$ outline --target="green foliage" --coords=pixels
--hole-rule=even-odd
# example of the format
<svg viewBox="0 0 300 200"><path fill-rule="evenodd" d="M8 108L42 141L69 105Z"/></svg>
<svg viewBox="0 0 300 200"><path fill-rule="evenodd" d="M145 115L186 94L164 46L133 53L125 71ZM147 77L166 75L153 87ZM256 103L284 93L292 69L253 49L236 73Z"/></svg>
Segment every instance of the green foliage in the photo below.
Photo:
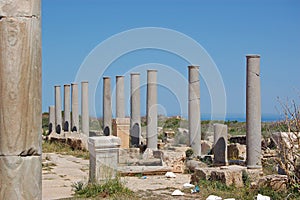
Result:
<svg viewBox="0 0 300 200"><path fill-rule="evenodd" d="M114 178L116 179L110 179L105 182L106 183L100 184L91 183L85 185L81 182L74 183L72 186L74 190L75 194L76 197L85 198L96 197L100 197L104 198L107 197L111 197L115 195L118 195L133 196L133 192L126 187L124 185L120 180L119 178Z"/></svg>
<svg viewBox="0 0 300 200"><path fill-rule="evenodd" d="M242 174L242 179L245 186L250 186L250 179L248 174L245 169L244 171L243 169Z"/></svg>
<svg viewBox="0 0 300 200"><path fill-rule="evenodd" d="M191 158L192 157L194 153L192 149L190 148L186 150L185 153L187 158Z"/></svg>
<svg viewBox="0 0 300 200"><path fill-rule="evenodd" d="M292 190L286 191L276 191L270 188L266 187L262 187L255 189L250 188L249 184L247 184L242 188L236 188L233 186L227 186L223 183L216 181L200 180L198 184L200 188L201 196L206 197L212 194L215 195L219 196L223 198L231 198L247 200L252 200L257 198L255 197L259 194L270 196L272 200L279 200L284 199L295 200L300 198L300 194L296 192L290 191ZM246 175L244 174L243 180L247 183L248 179Z"/></svg>
<svg viewBox="0 0 300 200"><path fill-rule="evenodd" d="M73 149L68 145L66 143L58 142L43 141L42 145L42 149L43 153L58 153L64 155L72 155L76 157L81 158L88 160L89 158L89 152L84 150L77 149Z"/></svg>

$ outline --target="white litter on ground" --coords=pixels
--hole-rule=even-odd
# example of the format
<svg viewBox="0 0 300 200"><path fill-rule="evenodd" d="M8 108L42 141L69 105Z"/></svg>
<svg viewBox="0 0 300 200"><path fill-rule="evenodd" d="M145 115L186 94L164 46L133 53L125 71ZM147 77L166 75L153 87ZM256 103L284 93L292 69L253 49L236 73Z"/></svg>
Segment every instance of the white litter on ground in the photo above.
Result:
<svg viewBox="0 0 300 200"><path fill-rule="evenodd" d="M182 196L185 194L179 190L175 190L172 194L172 196Z"/></svg>
<svg viewBox="0 0 300 200"><path fill-rule="evenodd" d="M170 178L176 178L176 175L172 172L167 172L165 175L165 177Z"/></svg>
<svg viewBox="0 0 300 200"><path fill-rule="evenodd" d="M257 195L257 200L270 200L272 199L268 196L265 196L260 194Z"/></svg>
<svg viewBox="0 0 300 200"><path fill-rule="evenodd" d="M214 195L209 195L206 200L222 200L222 198Z"/></svg>
<svg viewBox="0 0 300 200"><path fill-rule="evenodd" d="M196 186L194 185L189 183L185 183L183 186L183 188L194 188Z"/></svg>

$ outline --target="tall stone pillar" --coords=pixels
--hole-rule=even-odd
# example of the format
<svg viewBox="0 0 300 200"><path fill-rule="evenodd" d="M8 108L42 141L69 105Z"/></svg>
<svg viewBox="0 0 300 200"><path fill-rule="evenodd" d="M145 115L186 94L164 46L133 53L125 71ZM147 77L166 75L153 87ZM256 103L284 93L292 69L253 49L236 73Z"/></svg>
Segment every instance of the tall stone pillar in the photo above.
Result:
<svg viewBox="0 0 300 200"><path fill-rule="evenodd" d="M124 76L116 76L116 118L125 118L125 102L124 85Z"/></svg>
<svg viewBox="0 0 300 200"><path fill-rule="evenodd" d="M88 82L84 81L85 82L81 82L81 111L82 133L88 137L89 137L89 117L88 94Z"/></svg>
<svg viewBox="0 0 300 200"><path fill-rule="evenodd" d="M131 89L130 108L130 137L131 145L134 146L139 146L141 143L141 125L140 106L140 74L138 73L131 73Z"/></svg>
<svg viewBox="0 0 300 200"><path fill-rule="evenodd" d="M61 88L58 84L56 87L55 85L55 130L57 134L60 134L62 130L62 120L61 103Z"/></svg>
<svg viewBox="0 0 300 200"><path fill-rule="evenodd" d="M111 107L112 109L111 102L111 82L110 77L103 77L103 132L105 136L106 136L112 135L112 129L111 131L112 123L112 112Z"/></svg>
<svg viewBox="0 0 300 200"><path fill-rule="evenodd" d="M72 102L71 106L72 114L72 120L71 131L74 132L79 132L79 114L78 95L78 84L74 83L71 84L72 98Z"/></svg>
<svg viewBox="0 0 300 200"><path fill-rule="evenodd" d="M18 0L12 0L8 1L0 1L0 98L0 117L0 199L8 199L13 200L22 199L26 200L35 199L42 199L41 186L42 188L41 141L41 127L42 123L41 118L41 87L41 35L40 12L40 0L34 0L22 1Z"/></svg>
<svg viewBox="0 0 300 200"><path fill-rule="evenodd" d="M49 116L48 131L49 131L48 134L50 134L54 131L55 121L55 106L49 106Z"/></svg>
<svg viewBox="0 0 300 200"><path fill-rule="evenodd" d="M70 131L71 122L70 119L71 118L70 115L70 85L64 85L64 125L63 127L64 131Z"/></svg>
<svg viewBox="0 0 300 200"><path fill-rule="evenodd" d="M157 149L157 135L158 137L157 128L157 70L147 70L147 126L146 130L147 138L147 147L151 149Z"/></svg>
<svg viewBox="0 0 300 200"><path fill-rule="evenodd" d="M199 70L199 66L188 66L189 74L189 85L188 96L189 94L188 103L188 107L189 129L189 141L190 145L194 152L195 157L196 156L201 156L201 129L200 108L200 91Z"/></svg>
<svg viewBox="0 0 300 200"><path fill-rule="evenodd" d="M221 124L214 124L214 144L213 148L214 156L214 160L213 164L216 166L223 166L228 164L227 153L227 125Z"/></svg>
<svg viewBox="0 0 300 200"><path fill-rule="evenodd" d="M261 168L261 109L260 76L260 55L246 55L247 63L247 69L246 92L246 141L247 147L246 145L247 167L250 168Z"/></svg>

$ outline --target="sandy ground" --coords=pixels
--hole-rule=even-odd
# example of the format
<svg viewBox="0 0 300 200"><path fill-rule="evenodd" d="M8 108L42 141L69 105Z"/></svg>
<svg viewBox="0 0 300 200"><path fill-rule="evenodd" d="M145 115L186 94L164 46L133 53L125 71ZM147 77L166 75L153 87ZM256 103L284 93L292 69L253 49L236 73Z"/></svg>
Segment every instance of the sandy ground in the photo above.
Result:
<svg viewBox="0 0 300 200"><path fill-rule="evenodd" d="M71 185L76 182L88 182L89 161L67 155L61 155L53 153L45 153L43 156L43 180L42 184L43 190L43 200L71 198L73 193ZM139 199L198 199L196 194L191 195L189 191L184 189L185 193L184 197L176 197L170 196L175 189L183 190L183 184L189 182L190 178L190 174L176 174L176 178L167 178L163 175L159 175L142 177L122 177L121 179L128 188L135 192Z"/></svg>

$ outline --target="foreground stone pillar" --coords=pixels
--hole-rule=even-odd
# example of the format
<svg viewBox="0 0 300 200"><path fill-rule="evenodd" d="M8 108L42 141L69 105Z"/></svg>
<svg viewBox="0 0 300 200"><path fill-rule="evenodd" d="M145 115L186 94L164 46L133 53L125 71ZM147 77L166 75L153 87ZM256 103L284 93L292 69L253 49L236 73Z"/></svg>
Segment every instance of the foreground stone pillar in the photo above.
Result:
<svg viewBox="0 0 300 200"><path fill-rule="evenodd" d="M69 131L70 131L71 122L70 121L70 117L71 119L70 114L70 85L64 85L64 123L63 130L68 132Z"/></svg>
<svg viewBox="0 0 300 200"><path fill-rule="evenodd" d="M0 117L0 199L6 199L13 200L22 199L26 200L37 199L42 199L41 186L42 188L41 141L41 87L41 37L40 14L40 0L34 0L23 1L17 0L11 0L9 1L0 1L0 98Z"/></svg>
<svg viewBox="0 0 300 200"><path fill-rule="evenodd" d="M57 134L60 134L62 130L62 120L61 103L61 87L59 86L55 86L55 130Z"/></svg>
<svg viewBox="0 0 300 200"><path fill-rule="evenodd" d="M200 91L199 70L199 66L188 66L189 76L189 85L188 96L189 94L188 103L188 107L189 129L189 141L190 145L194 152L195 157L196 156L201 156L201 134L200 103Z"/></svg>
<svg viewBox="0 0 300 200"><path fill-rule="evenodd" d="M147 126L146 130L147 134L147 148L153 149L153 150L157 149L157 99L157 70L147 70Z"/></svg>
<svg viewBox="0 0 300 200"><path fill-rule="evenodd" d="M140 74L138 73L131 73L131 89L130 108L130 137L131 145L136 147L140 145L141 143L141 126L140 107Z"/></svg>
<svg viewBox="0 0 300 200"><path fill-rule="evenodd" d="M72 111L72 122L71 131L74 132L79 132L79 114L78 109L79 111L78 98L78 84L74 83L71 84L72 96L72 103L71 107Z"/></svg>
<svg viewBox="0 0 300 200"><path fill-rule="evenodd" d="M248 168L261 168L261 113L260 78L260 55L247 55L247 69L246 92L246 145L247 143L246 150L246 154L247 158L246 159Z"/></svg>
<svg viewBox="0 0 300 200"><path fill-rule="evenodd" d="M108 137L102 136L97 136L95 137L89 137L89 143L88 141L89 146L88 146L90 154L90 159L89 182L93 182L100 183L100 184L107 180L112 179L116 177L118 162L118 155L120 144L120 138L113 136L106 136Z"/></svg>
<svg viewBox="0 0 300 200"><path fill-rule="evenodd" d="M124 85L124 76L116 76L116 118L125 118L125 102Z"/></svg>
<svg viewBox="0 0 300 200"><path fill-rule="evenodd" d="M214 147L213 145L214 159L213 164L216 166L223 166L228 164L227 153L227 125L221 124L214 124Z"/></svg>
<svg viewBox="0 0 300 200"><path fill-rule="evenodd" d="M48 134L50 134L54 131L55 121L55 106L49 106L49 116L48 131L49 131Z"/></svg>
<svg viewBox="0 0 300 200"><path fill-rule="evenodd" d="M112 118L111 101L111 86L110 77L103 77L103 132L105 136L108 136L112 134L111 130L112 124Z"/></svg>
<svg viewBox="0 0 300 200"><path fill-rule="evenodd" d="M81 112L82 132L85 136L89 137L89 117L88 94L88 82L81 82Z"/></svg>

